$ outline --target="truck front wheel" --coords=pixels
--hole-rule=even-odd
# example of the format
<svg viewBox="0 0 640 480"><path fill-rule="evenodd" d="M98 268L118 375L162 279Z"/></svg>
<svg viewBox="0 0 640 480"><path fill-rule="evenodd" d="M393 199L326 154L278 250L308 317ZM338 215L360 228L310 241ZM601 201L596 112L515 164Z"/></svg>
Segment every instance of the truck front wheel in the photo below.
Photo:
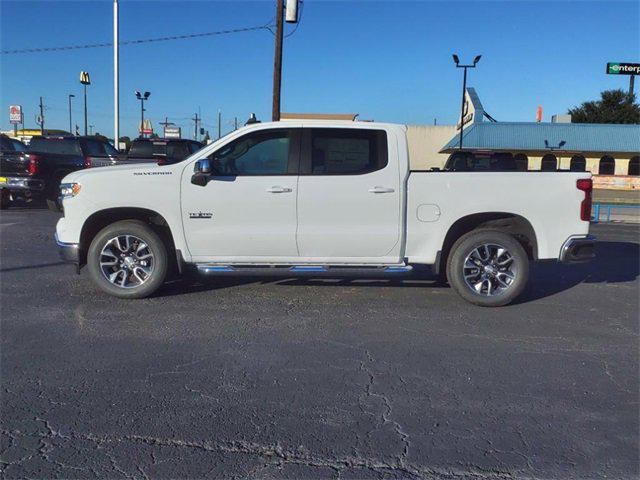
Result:
<svg viewBox="0 0 640 480"><path fill-rule="evenodd" d="M92 280L101 290L116 297L129 299L147 297L156 291L164 282L167 273L168 261L167 249L162 240L151 227L143 222L135 220L125 220L111 224L99 232L92 241L87 254L87 266Z"/></svg>
<svg viewBox="0 0 640 480"><path fill-rule="evenodd" d="M521 245L513 236L497 230L475 230L464 235L454 243L447 264L447 277L450 284L462 298L474 304L481 306L493 307L507 305L517 298L523 291L527 284L529 273L529 261L526 253Z"/></svg>

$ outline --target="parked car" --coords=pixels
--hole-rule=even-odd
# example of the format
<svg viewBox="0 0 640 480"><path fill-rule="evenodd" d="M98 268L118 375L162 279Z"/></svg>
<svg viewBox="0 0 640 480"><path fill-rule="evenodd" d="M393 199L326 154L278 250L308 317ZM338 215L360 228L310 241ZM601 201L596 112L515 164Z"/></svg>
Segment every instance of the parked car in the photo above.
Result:
<svg viewBox="0 0 640 480"><path fill-rule="evenodd" d="M388 124L307 120L251 124L202 149L201 154L179 163L163 166L145 164L79 171L66 176L61 187L65 213L56 226L56 240L63 257L80 267L86 264L93 282L103 291L121 298L148 297L162 285L172 264L181 272L188 266L209 275L258 273L273 275L403 275L416 267L430 265L436 274L446 273L449 284L466 300L482 306L503 306L518 297L527 285L530 262L539 260L586 261L594 255L594 239L588 235L592 184L590 173L464 172L411 172L405 126Z"/></svg>
<svg viewBox="0 0 640 480"><path fill-rule="evenodd" d="M173 139L159 138L157 139L137 139L132 142L127 155L121 159L121 163L143 163L152 162L161 165L166 165L175 163L183 160L190 155L198 151L203 147L202 143L193 140L183 139Z"/></svg>
<svg viewBox="0 0 640 480"><path fill-rule="evenodd" d="M511 153L495 152L475 152L463 151L451 154L447 160L444 167L444 171L461 171L465 172L474 171L519 171L516 161Z"/></svg>
<svg viewBox="0 0 640 480"><path fill-rule="evenodd" d="M7 208L12 201L20 196L29 201L36 194L43 190L44 184L42 180L36 177L37 171L36 165L34 157L27 153L27 146L23 143L16 139L11 138L5 135L0 135L0 208Z"/></svg>
<svg viewBox="0 0 640 480"><path fill-rule="evenodd" d="M59 209L58 196L61 179L71 172L86 168L112 165L117 162L118 151L107 141L94 137L70 136L36 136L31 139L28 152L34 164L32 169L36 172L32 175L43 182L43 194L48 204L51 209Z"/></svg>

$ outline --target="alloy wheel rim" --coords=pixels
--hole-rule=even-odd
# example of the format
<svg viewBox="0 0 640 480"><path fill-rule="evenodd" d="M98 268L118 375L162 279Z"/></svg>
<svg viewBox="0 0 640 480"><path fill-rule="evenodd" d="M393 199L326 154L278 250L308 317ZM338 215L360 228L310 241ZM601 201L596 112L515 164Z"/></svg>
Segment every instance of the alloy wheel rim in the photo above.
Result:
<svg viewBox="0 0 640 480"><path fill-rule="evenodd" d="M108 240L101 251L99 261L102 274L110 283L120 288L136 288L147 282L152 275L155 265L155 258L148 244L142 239L133 235L119 235Z"/></svg>
<svg viewBox="0 0 640 480"><path fill-rule="evenodd" d="M518 273L517 265L513 256L504 246L494 243L484 243L473 248L465 258L463 266L463 275L466 286L475 294L489 297L499 295L510 289L517 277Z"/></svg>

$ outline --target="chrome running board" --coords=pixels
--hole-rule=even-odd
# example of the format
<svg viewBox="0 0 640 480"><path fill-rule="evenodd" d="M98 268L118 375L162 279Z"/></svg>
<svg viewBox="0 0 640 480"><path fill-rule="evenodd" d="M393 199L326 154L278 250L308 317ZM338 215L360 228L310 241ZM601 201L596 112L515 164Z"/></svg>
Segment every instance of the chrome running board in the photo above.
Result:
<svg viewBox="0 0 640 480"><path fill-rule="evenodd" d="M410 273L414 268L409 265L363 266L310 265L285 265L279 266L267 265L263 266L255 265L234 265L212 264L196 264L197 271L206 275L223 275L227 274L236 275L261 275L265 276L278 275L300 276L305 275L317 276L322 275L368 276L377 275L403 274Z"/></svg>

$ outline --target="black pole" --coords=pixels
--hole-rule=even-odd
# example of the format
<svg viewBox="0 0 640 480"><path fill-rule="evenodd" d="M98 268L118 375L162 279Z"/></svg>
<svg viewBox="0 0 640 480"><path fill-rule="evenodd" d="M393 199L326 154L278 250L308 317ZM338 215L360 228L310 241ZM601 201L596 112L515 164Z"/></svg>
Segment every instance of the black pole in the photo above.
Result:
<svg viewBox="0 0 640 480"><path fill-rule="evenodd" d="M218 139L221 138L221 112L219 109L218 114Z"/></svg>
<svg viewBox="0 0 640 480"><path fill-rule="evenodd" d="M41 131L41 135L44 135L44 123L45 123L44 119L43 108L43 104L42 97L40 97L40 104L39 104L41 123L40 122Z"/></svg>
<svg viewBox="0 0 640 480"><path fill-rule="evenodd" d="M629 92L629 96L633 96L634 94L634 79L635 75L630 75Z"/></svg>
<svg viewBox="0 0 640 480"><path fill-rule="evenodd" d="M88 132L88 128L87 107L87 85L85 82L84 87L84 135L86 136Z"/></svg>
<svg viewBox="0 0 640 480"><path fill-rule="evenodd" d="M141 116L140 133L140 137L143 138L144 138L144 98L140 98L141 104Z"/></svg>
<svg viewBox="0 0 640 480"><path fill-rule="evenodd" d="M466 89L467 73L467 68L465 65L464 70L463 80L462 97L461 109L460 126L460 130L459 149L462 150L463 146L463 141L464 119L465 93Z"/></svg>
<svg viewBox="0 0 640 480"><path fill-rule="evenodd" d="M72 135L73 134L72 125L72 112L71 101L72 95L68 95L69 109L69 131Z"/></svg>
<svg viewBox="0 0 640 480"><path fill-rule="evenodd" d="M238 121L237 117L234 117L234 130L237 130L238 128Z"/></svg>
<svg viewBox="0 0 640 480"><path fill-rule="evenodd" d="M276 22L275 45L274 61L273 86L272 121L280 121L281 89L282 59L283 37L283 17L284 13L283 8L283 0L276 0Z"/></svg>

